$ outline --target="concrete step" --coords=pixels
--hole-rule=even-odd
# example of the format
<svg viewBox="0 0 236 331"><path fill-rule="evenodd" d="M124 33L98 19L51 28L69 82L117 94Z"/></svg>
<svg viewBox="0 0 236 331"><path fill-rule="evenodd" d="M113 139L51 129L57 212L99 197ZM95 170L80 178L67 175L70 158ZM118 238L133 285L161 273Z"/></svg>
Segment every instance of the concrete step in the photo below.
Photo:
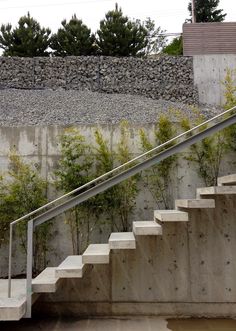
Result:
<svg viewBox="0 0 236 331"><path fill-rule="evenodd" d="M109 240L109 245L110 249L135 249L136 247L136 243L135 238L133 232L119 232L115 233L111 233Z"/></svg>
<svg viewBox="0 0 236 331"><path fill-rule="evenodd" d="M232 194L236 194L236 186L229 186L225 185L227 186L218 186L210 187L198 188L197 191L197 197L199 197L209 195L217 195Z"/></svg>
<svg viewBox="0 0 236 331"><path fill-rule="evenodd" d="M180 208L184 208L188 209L188 208L192 209L199 208L215 208L215 200L213 199L180 199L182 200L177 200L175 201L175 205L176 209Z"/></svg>
<svg viewBox="0 0 236 331"><path fill-rule="evenodd" d="M108 264L109 262L109 257L110 251L109 244L92 244L88 246L88 247L85 251L82 256L82 263L85 264Z"/></svg>
<svg viewBox="0 0 236 331"><path fill-rule="evenodd" d="M188 217L188 213L186 212L175 210L155 210L154 213L154 217L157 221L164 222L186 222L189 220Z"/></svg>
<svg viewBox="0 0 236 331"><path fill-rule="evenodd" d="M26 311L26 299L24 298L0 298L0 321L17 321L21 319L24 315ZM0 328L1 330L1 326Z"/></svg>
<svg viewBox="0 0 236 331"><path fill-rule="evenodd" d="M236 185L236 174L230 174L232 175L223 176L218 178L217 181L218 186L229 185Z"/></svg>
<svg viewBox="0 0 236 331"><path fill-rule="evenodd" d="M8 298L8 280L6 279L0 279L0 321L8 321L13 320L11 321L16 321L20 319L24 316L26 309L26 280L24 279L12 279L11 286L11 298ZM1 324L0 326L0 331L1 329Z"/></svg>
<svg viewBox="0 0 236 331"><path fill-rule="evenodd" d="M83 274L83 269L84 271L85 266L82 262L82 256L80 255L74 255L72 256L68 256L55 270L55 276L58 278L82 278Z"/></svg>
<svg viewBox="0 0 236 331"><path fill-rule="evenodd" d="M140 221L138 222L133 222L133 231L135 235L162 235L162 227L154 221Z"/></svg>
<svg viewBox="0 0 236 331"><path fill-rule="evenodd" d="M54 267L48 267L37 276L32 282L32 288L34 293L51 293L56 292L58 284L59 278L60 277L56 277L55 274L56 268Z"/></svg>

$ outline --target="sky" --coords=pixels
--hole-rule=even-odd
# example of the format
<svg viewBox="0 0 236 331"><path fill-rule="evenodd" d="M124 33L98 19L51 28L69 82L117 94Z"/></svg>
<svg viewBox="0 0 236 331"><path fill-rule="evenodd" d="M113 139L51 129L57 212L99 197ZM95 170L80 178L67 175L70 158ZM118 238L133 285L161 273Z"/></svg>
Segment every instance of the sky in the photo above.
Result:
<svg viewBox="0 0 236 331"><path fill-rule="evenodd" d="M11 23L14 27L17 23L18 19L29 11L32 16L44 27L49 27L55 33L59 27L62 20L65 19L69 20L74 13L94 32L98 29L100 20L104 18L106 12L114 8L116 1L122 9L124 14L132 18L144 20L149 17L155 21L156 25L170 33L178 33L182 32L182 24L189 15L187 8L189 0L0 0L0 24ZM224 10L227 14L226 21L236 21L236 0L221 0L219 8Z"/></svg>

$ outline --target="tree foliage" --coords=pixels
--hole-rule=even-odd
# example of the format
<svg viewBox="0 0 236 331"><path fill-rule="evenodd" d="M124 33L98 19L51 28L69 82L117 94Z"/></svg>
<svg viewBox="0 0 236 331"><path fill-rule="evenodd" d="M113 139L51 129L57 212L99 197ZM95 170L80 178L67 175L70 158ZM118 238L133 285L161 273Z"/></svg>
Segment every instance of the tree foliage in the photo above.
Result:
<svg viewBox="0 0 236 331"><path fill-rule="evenodd" d="M28 57L47 56L51 53L56 56L80 56L99 55L123 57L134 56L147 56L151 54L159 53L166 44L166 37L160 34L164 31L160 27L156 27L154 21L148 18L143 22L137 19L132 20L123 14L122 9L116 4L115 9L107 12L104 19L100 23L100 28L97 32L96 37L86 25L74 14L68 22L65 18L61 23L61 27L51 37L51 32L49 28L41 28L40 24L28 14L19 18L17 27L13 28L11 24L2 25L0 29L0 48L3 48L3 56L13 56Z"/></svg>
<svg viewBox="0 0 236 331"><path fill-rule="evenodd" d="M166 44L166 36L162 35L165 31L160 28L162 27L155 27L155 22L149 18L148 18L142 23L139 20L139 24L142 24L145 28L147 32L146 39L146 46L144 49L144 55L147 56L152 54L156 54L160 52Z"/></svg>
<svg viewBox="0 0 236 331"><path fill-rule="evenodd" d="M182 36L178 38L174 38L170 44L165 47L164 47L162 52L165 54L177 56L179 55L183 55L183 43Z"/></svg>
<svg viewBox="0 0 236 331"><path fill-rule="evenodd" d="M143 176L143 180L145 184L148 188L152 195L159 208L170 209L171 181L171 173L178 158L174 155L160 162L156 165L145 171ZM154 132L155 137L155 141L153 142L149 139L147 133L142 129L140 132L141 147L143 152L147 152L156 146L160 145L168 141L176 135L176 131L173 124L170 119L168 115L161 115L156 124ZM173 142L163 148L165 148L173 146L175 142Z"/></svg>
<svg viewBox="0 0 236 331"><path fill-rule="evenodd" d="M9 159L10 161L9 170L5 175L1 177L0 182L0 246L6 242L9 237L8 233L9 229L9 223L44 205L47 201L46 194L46 183L39 174L37 169L30 165L25 163L15 152L11 152ZM50 235L49 231L51 224L48 222L36 228L34 239L34 271L37 272L43 269L47 263L48 240ZM22 248L26 253L26 234L27 222L20 222L17 226L17 232Z"/></svg>
<svg viewBox="0 0 236 331"><path fill-rule="evenodd" d="M0 29L0 48L4 49L3 55L6 56L34 57L39 56L47 56L48 52L47 50L50 43L50 29L41 28L40 24L28 14L20 18L18 22L18 26L13 29L11 24L2 25Z"/></svg>
<svg viewBox="0 0 236 331"><path fill-rule="evenodd" d="M100 28L97 32L98 37L97 42L99 50L102 55L123 57L128 56L140 56L144 54L144 49L147 45L147 32L146 28L142 25L140 21L131 21L128 17L123 15L121 8L119 9L117 3L114 10L108 11L105 16L105 19L100 22Z"/></svg>
<svg viewBox="0 0 236 331"><path fill-rule="evenodd" d="M94 178L94 175L92 171L93 162L93 158L91 154L91 147L86 142L84 137L80 134L79 130L72 128L68 129L61 135L60 140L61 157L58 163L57 169L55 172L57 178L56 185L63 193L67 193L85 184ZM96 205L91 203L94 201L90 199L85 202L69 210L66 214L66 223L69 224L70 228L72 243L73 254L79 254L83 249L83 245L89 243L90 223L90 217L92 212ZM87 225L87 229L85 243L82 240L82 229L84 225Z"/></svg>
<svg viewBox="0 0 236 331"><path fill-rule="evenodd" d="M95 38L93 34L91 34L91 30L79 19L74 14L68 23L65 19L61 23L62 27L58 29L57 33L52 35L50 47L55 51L53 55L60 56L68 56L75 55L73 56L89 55L93 54L95 50L94 42Z"/></svg>
<svg viewBox="0 0 236 331"><path fill-rule="evenodd" d="M191 146L190 147L190 156L186 157L186 159L194 163L199 176L203 181L206 186L217 185L217 179L219 175L221 165L223 160L225 156L230 150L230 146L226 138L227 134L227 130L223 130L210 136ZM193 108L191 119L184 115L180 113L180 124L183 130L187 131L196 126L206 121L206 118L200 114L199 110ZM198 129L199 132L207 128L207 125ZM189 136L193 136L193 133L190 133Z"/></svg>
<svg viewBox="0 0 236 331"><path fill-rule="evenodd" d="M226 72L226 76L224 82L222 82L224 87L224 91L225 103L224 107L227 111L228 110L236 106L236 70L234 70L227 68ZM229 147L233 150L236 151L236 125L234 124L224 130L225 134L225 137ZM230 112L231 114L229 115L231 115L235 114L236 110L235 109Z"/></svg>
<svg viewBox="0 0 236 331"><path fill-rule="evenodd" d="M130 222L129 221L132 214L134 210L136 203L135 199L138 193L138 182L141 176L135 175L122 182L118 185L118 190L119 194L118 197L119 205L117 210L120 217L121 227L121 231L128 231L130 226ZM129 145L130 136L129 127L129 123L126 121L122 121L120 125L121 136L117 148L117 159L120 164L125 164L133 158Z"/></svg>
<svg viewBox="0 0 236 331"><path fill-rule="evenodd" d="M136 175L107 190L98 196L100 208L100 214L104 215L108 214L108 219L111 225L111 230L115 229L119 231L128 231L130 226L129 221L135 207L135 200L138 193L138 184L139 176ZM117 149L111 151L107 142L102 135L100 131L96 130L95 133L95 137L97 145L96 150L96 158L97 176L105 173L113 169L116 164L123 164L132 159L132 154L130 150L129 143L130 134L129 131L129 125L127 121L122 121L120 125L120 138L117 143Z"/></svg>
<svg viewBox="0 0 236 331"><path fill-rule="evenodd" d="M225 17L228 14L223 14L223 9L219 9L217 8L219 4L219 0L195 0L195 4L196 22L220 22L224 21ZM192 16L192 2L189 2L188 7L189 13L190 11L190 16Z"/></svg>

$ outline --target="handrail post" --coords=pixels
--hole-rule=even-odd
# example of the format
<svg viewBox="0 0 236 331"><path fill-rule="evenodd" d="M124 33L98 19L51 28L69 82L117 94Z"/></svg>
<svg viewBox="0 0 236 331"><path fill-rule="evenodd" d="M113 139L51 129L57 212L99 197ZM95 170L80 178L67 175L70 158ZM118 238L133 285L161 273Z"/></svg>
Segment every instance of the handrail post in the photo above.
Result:
<svg viewBox="0 0 236 331"><path fill-rule="evenodd" d="M27 232L27 270L26 289L26 312L25 317L27 318L31 318L32 302L32 277L33 257L33 239L34 223L31 219L28 223Z"/></svg>
<svg viewBox="0 0 236 331"><path fill-rule="evenodd" d="M12 249L13 233L13 224L10 223L10 230L9 247L9 251L8 268L8 298L11 298L11 286L12 270Z"/></svg>

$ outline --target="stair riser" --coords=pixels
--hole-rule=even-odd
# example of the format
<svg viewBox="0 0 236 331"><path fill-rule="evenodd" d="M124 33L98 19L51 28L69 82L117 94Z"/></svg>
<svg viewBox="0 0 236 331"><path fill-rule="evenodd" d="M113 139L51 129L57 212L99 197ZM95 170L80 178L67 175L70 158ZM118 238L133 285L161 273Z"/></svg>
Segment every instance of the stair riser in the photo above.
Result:
<svg viewBox="0 0 236 331"><path fill-rule="evenodd" d="M34 284L32 287L34 293L52 293L56 292L57 288L58 288L58 284Z"/></svg>
<svg viewBox="0 0 236 331"><path fill-rule="evenodd" d="M63 270L56 270L55 273L56 277L61 278L82 278L83 276L83 272L81 269L80 271L76 270L67 270L69 271Z"/></svg>
<svg viewBox="0 0 236 331"><path fill-rule="evenodd" d="M22 304L22 306L17 308L0 308L0 321L17 321L21 319L24 315L26 311L26 304Z"/></svg>
<svg viewBox="0 0 236 331"><path fill-rule="evenodd" d="M186 212L175 210L177 211L172 210L168 211L155 210L157 211L154 211L154 219L157 223L161 224L167 222L186 222L189 220L188 217L188 213Z"/></svg>
<svg viewBox="0 0 236 331"><path fill-rule="evenodd" d="M122 242L111 242L109 243L110 249L136 249L136 243L135 241L129 242L131 241L124 241Z"/></svg>
<svg viewBox="0 0 236 331"><path fill-rule="evenodd" d="M187 209L202 209L215 208L215 201L212 199L203 199L201 200L176 200L175 207L177 209L182 209L180 208Z"/></svg>
<svg viewBox="0 0 236 331"><path fill-rule="evenodd" d="M218 186L227 186L236 185L236 174L231 174L233 175L222 176L224 177L219 177L217 181Z"/></svg>
<svg viewBox="0 0 236 331"><path fill-rule="evenodd" d="M109 264L109 256L89 256L87 255L82 257L82 260L84 264Z"/></svg>
<svg viewBox="0 0 236 331"><path fill-rule="evenodd" d="M151 228L149 229L134 229L133 231L136 236L148 236L152 235L156 236L158 235L162 235L162 229Z"/></svg>

